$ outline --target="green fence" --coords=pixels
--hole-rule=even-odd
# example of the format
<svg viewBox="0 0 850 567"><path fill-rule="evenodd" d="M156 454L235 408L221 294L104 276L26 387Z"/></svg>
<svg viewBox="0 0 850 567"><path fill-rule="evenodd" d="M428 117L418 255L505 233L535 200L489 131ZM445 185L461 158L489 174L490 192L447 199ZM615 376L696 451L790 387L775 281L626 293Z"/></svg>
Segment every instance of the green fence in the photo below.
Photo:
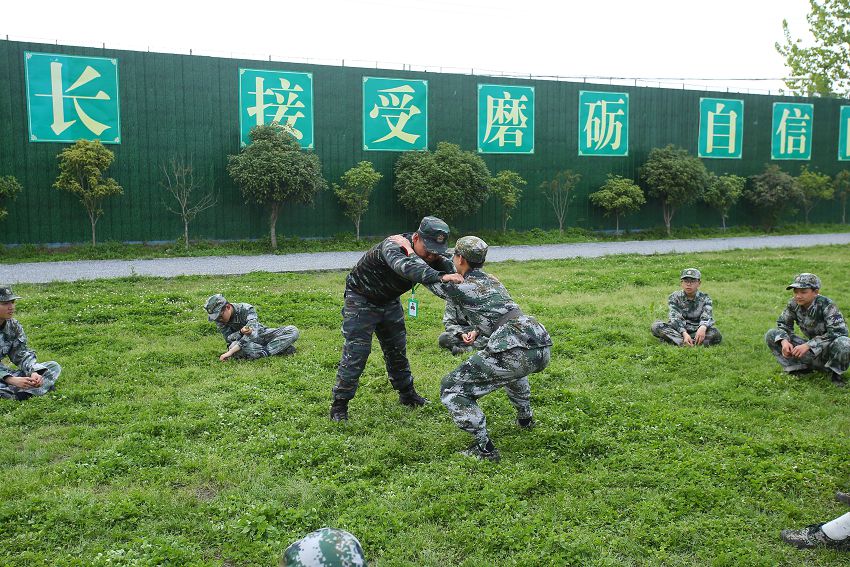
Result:
<svg viewBox="0 0 850 567"><path fill-rule="evenodd" d="M433 149L438 141L457 142L463 149L476 151L478 134L478 84L491 84L533 87L535 100L533 154L482 154L493 175L504 168L516 171L529 183L508 227L520 230L557 228L557 219L536 187L561 169L573 169L583 176L565 224L596 229L613 228L613 222L588 204L587 195L600 187L608 173L634 178L652 148L672 143L697 154L701 97L741 99L744 103L742 159L704 159L710 171L748 176L760 172L771 159L773 102L803 102L813 104L811 161L776 161L784 169L795 176L804 163L832 176L846 164L838 160L839 114L848 101L718 93L562 82L253 61L0 41L0 175L16 175L25 191L8 205L9 217L0 223L2 243L86 242L90 236L86 213L72 196L51 188L58 174L56 154L68 144L29 141L25 52L117 58L120 87L120 144L108 145L117 157L109 173L125 188L125 195L108 199L98 226L98 240L145 241L174 240L182 234L179 218L167 211L160 167L174 157L190 158L198 172L211 172L220 204L202 214L191 227L193 238L238 239L266 236L266 216L256 207L246 205L225 170L226 157L240 151L239 68L312 73L316 150L329 183L338 182L341 174L361 160L370 160L384 177L360 226L363 234L385 234L412 227L418 221L400 207L393 190L393 167L399 151L363 151L363 78L372 77L416 79L428 81L428 146ZM628 155L619 157L579 156L579 91L611 91L629 94ZM314 207L295 206L281 213L277 232L286 236L319 237L354 231L330 190L319 196ZM463 231L500 228L501 210L492 198L474 218L453 220L452 224ZM700 204L678 211L673 225L719 226L719 216ZM652 200L638 213L621 219L621 227L640 228L662 225L660 207ZM837 221L841 217L833 203L822 203L812 213L812 221ZM730 224L750 223L749 211L743 204L731 212Z"/></svg>

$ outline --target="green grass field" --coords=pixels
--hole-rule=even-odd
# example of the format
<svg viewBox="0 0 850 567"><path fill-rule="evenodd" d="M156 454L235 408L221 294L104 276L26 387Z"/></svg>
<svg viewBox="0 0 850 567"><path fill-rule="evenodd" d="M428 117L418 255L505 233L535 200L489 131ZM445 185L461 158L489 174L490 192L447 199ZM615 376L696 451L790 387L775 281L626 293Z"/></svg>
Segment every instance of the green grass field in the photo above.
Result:
<svg viewBox="0 0 850 567"><path fill-rule="evenodd" d="M58 360L64 368L57 391L41 399L0 403L0 565L273 565L286 544L326 524L357 534L369 559L379 565L836 565L848 558L830 550L799 551L779 542L779 529L832 519L847 510L831 499L835 489L850 487L849 391L835 388L822 373L799 378L783 375L762 341L790 295L784 288L799 271L814 271L824 280L824 292L850 314L850 246L784 251L755 251L499 264L489 265L525 311L539 317L555 341L550 368L530 378L538 428L526 432L515 427L512 407L500 391L481 400L502 462L477 462L456 454L470 442L438 401L439 380L460 361L436 347L443 303L421 291L420 318L408 322L408 350L419 390L433 402L414 412L399 405L386 377L377 341L346 424L329 422L327 412L342 341L339 329L345 273L259 274L237 277L136 278L114 281L18 286L18 316L41 360ZM256 305L266 325L295 324L303 331L295 357L218 363L225 346L201 306L213 292ZM666 316L666 296L678 286L679 269L693 265L703 270L703 290L711 294L724 343L713 349L678 349L660 344L648 331L652 320Z"/></svg>

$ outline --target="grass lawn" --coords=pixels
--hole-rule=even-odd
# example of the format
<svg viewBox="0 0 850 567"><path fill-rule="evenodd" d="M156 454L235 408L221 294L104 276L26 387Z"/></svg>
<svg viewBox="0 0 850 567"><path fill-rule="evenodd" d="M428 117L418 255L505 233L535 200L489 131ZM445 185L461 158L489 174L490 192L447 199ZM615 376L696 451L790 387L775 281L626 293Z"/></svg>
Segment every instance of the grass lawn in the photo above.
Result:
<svg viewBox="0 0 850 567"><path fill-rule="evenodd" d="M848 510L832 500L833 490L850 488L850 391L835 388L822 373L799 378L783 374L762 341L791 294L783 289L799 271L814 271L824 280L824 291L850 315L850 246L776 250L493 264L491 268L526 312L537 315L555 340L551 366L530 378L538 428L527 432L515 427L513 409L501 391L481 400L502 462L477 462L456 454L470 442L438 401L439 380L460 361L437 348L443 302L421 291L420 318L408 321L409 355L419 390L433 402L414 412L399 405L386 377L377 341L346 424L327 420L331 389L342 344L339 328L345 273L262 274L234 277L149 278L17 286L18 316L41 360L58 360L64 368L57 391L41 399L0 403L0 471L0 565L273 565L286 544L326 524L357 534L370 561L380 565L836 565L848 557L829 550L799 551L779 542L779 530L831 519ZM225 346L201 306L213 292L256 305L265 324L296 324L302 332L295 357L218 363ZM660 344L648 331L653 319L666 317L666 296L677 287L681 267L700 267L725 342L713 349L680 349Z"/></svg>

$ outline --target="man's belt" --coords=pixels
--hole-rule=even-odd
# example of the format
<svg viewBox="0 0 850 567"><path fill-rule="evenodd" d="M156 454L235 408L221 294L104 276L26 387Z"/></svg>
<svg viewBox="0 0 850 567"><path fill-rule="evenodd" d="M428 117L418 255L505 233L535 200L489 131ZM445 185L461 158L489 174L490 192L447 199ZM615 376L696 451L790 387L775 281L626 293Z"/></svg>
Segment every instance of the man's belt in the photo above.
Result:
<svg viewBox="0 0 850 567"><path fill-rule="evenodd" d="M524 314L521 309L517 308L504 314L494 325L494 330L497 329L510 321L518 318Z"/></svg>

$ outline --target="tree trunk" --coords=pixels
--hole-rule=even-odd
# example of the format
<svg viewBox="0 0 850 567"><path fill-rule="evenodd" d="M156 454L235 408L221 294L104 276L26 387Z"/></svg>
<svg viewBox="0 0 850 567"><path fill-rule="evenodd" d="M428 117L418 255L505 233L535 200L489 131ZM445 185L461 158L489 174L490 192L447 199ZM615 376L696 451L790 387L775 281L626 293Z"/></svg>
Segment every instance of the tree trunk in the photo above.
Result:
<svg viewBox="0 0 850 567"><path fill-rule="evenodd" d="M674 211L674 208L665 202L662 204L663 216L667 234L668 237L672 236L671 227L671 223Z"/></svg>
<svg viewBox="0 0 850 567"><path fill-rule="evenodd" d="M356 233L356 239L359 243L360 239L360 229L361 215L358 215L355 221Z"/></svg>
<svg viewBox="0 0 850 567"><path fill-rule="evenodd" d="M506 233L506 229L507 221L508 221L507 214L503 214L502 225L502 232L503 234Z"/></svg>
<svg viewBox="0 0 850 567"><path fill-rule="evenodd" d="M726 229L726 224L725 222L726 216L722 214L721 213L722 229L724 232Z"/></svg>
<svg viewBox="0 0 850 567"><path fill-rule="evenodd" d="M809 213L811 209L811 207L804 207L804 220L805 224L809 225Z"/></svg>
<svg viewBox="0 0 850 567"><path fill-rule="evenodd" d="M559 229L559 234L563 234L563 225L564 215L562 214L560 215L558 215Z"/></svg>
<svg viewBox="0 0 850 567"><path fill-rule="evenodd" d="M615 233L615 235L619 235L620 232L619 227L619 215L615 215L615 220L616 218L615 224L616 228Z"/></svg>
<svg viewBox="0 0 850 567"><path fill-rule="evenodd" d="M273 250L277 250L276 223L278 219L280 203L274 203L271 205L270 216L270 234L271 246Z"/></svg>
<svg viewBox="0 0 850 567"><path fill-rule="evenodd" d="M96 247L96 230L97 216L89 212L90 219L92 236L92 245Z"/></svg>
<svg viewBox="0 0 850 567"><path fill-rule="evenodd" d="M184 241L185 249L189 251L189 234L188 225L189 225L188 221L184 221Z"/></svg>

